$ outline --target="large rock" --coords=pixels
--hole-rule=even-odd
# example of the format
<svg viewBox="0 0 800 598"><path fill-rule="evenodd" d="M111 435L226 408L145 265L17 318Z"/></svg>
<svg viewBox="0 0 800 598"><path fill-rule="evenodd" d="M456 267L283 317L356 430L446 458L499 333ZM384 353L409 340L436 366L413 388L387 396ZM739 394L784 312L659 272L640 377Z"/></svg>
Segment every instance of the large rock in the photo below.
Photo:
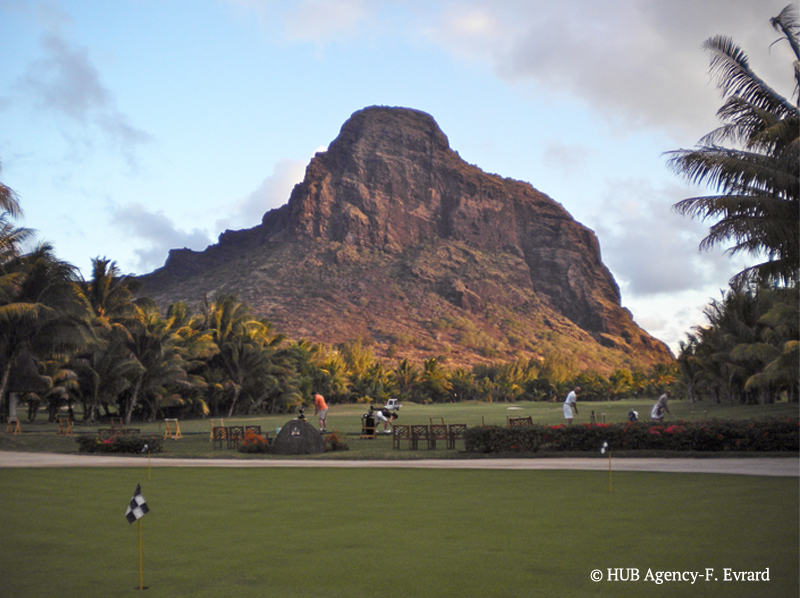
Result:
<svg viewBox="0 0 800 598"><path fill-rule="evenodd" d="M632 367L673 359L668 347L639 328L621 305L618 286L601 259L598 240L592 231L574 220L562 206L527 183L491 175L463 161L430 115L410 109L374 107L355 112L328 149L312 158L303 181L294 188L287 204L264 215L261 225L245 231L225 231L215 245L202 252L173 250L163 268L143 278L145 292L164 305L179 300L196 303L204 293L234 293L288 335L331 344L360 338L373 345L378 357L445 355L456 364L544 354L551 351L571 352L581 366L606 371L622 366Z"/></svg>
<svg viewBox="0 0 800 598"><path fill-rule="evenodd" d="M324 440L321 434L315 427L304 420L294 419L286 423L280 430L271 446L271 452L274 454L287 455L298 455L323 453L325 450L325 445Z"/></svg>

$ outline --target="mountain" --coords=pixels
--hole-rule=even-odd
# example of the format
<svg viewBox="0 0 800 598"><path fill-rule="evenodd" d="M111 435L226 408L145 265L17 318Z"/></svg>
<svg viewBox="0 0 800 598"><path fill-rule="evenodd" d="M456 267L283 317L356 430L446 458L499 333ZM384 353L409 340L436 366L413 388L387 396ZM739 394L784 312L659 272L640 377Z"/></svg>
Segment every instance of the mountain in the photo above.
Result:
<svg viewBox="0 0 800 598"><path fill-rule="evenodd" d="M195 305L205 294L233 294L292 338L333 344L360 339L382 358L446 356L451 364L462 365L558 353L578 366L606 373L618 367L646 366L674 358L666 345L641 330L620 303L619 287L601 259L598 241L593 231L575 221L562 206L527 183L486 173L461 159L430 114L404 108L370 107L352 114L326 152L316 153L286 204L265 214L258 227L221 233L218 243L201 252L173 249L163 267L142 277L143 292L164 306L179 300Z"/></svg>

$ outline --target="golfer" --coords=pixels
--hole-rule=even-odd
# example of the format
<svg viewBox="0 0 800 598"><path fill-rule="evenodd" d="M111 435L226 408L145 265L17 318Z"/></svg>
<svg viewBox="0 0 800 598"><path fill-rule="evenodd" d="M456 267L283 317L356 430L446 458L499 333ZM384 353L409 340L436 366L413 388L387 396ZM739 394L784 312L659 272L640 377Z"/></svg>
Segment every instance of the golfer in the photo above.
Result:
<svg viewBox="0 0 800 598"><path fill-rule="evenodd" d="M385 408L380 408L375 413L375 418L378 423L382 422L384 426L384 433L387 434L392 433L388 428L391 424L393 429L393 421L397 418L397 414Z"/></svg>
<svg viewBox="0 0 800 598"><path fill-rule="evenodd" d="M563 407L564 418L566 419L568 424L571 424L574 416L578 414L577 403L577 394L581 392L581 387L575 387L568 395L564 404Z"/></svg>
<svg viewBox="0 0 800 598"><path fill-rule="evenodd" d="M668 407L669 390L660 397L654 406L651 412L651 419L654 421L663 421L664 415L666 413L671 413Z"/></svg>
<svg viewBox="0 0 800 598"><path fill-rule="evenodd" d="M315 409L315 415L319 415L319 422L320 432L326 432L327 417L328 407L323 396L319 393L314 393Z"/></svg>

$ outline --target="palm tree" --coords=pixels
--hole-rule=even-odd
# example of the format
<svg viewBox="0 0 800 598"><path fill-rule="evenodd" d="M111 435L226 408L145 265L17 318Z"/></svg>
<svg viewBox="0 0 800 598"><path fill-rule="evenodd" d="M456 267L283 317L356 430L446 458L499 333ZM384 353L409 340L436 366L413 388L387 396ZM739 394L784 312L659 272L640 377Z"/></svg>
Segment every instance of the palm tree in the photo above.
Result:
<svg viewBox="0 0 800 598"><path fill-rule="evenodd" d="M157 308L153 306L137 307L135 321L127 327L130 333L128 347L132 355L142 367L135 378L124 411L124 422L130 423L133 412L141 400L149 407L149 420L154 420L157 411L163 401L176 395L174 391L178 385L190 386L186 371L189 366L183 355L180 337L173 328L175 320L162 318Z"/></svg>
<svg viewBox="0 0 800 598"><path fill-rule="evenodd" d="M447 372L436 358L432 357L423 361L423 366L417 387L417 393L422 401L442 402L447 400L452 389L452 385L448 378Z"/></svg>
<svg viewBox="0 0 800 598"><path fill-rule="evenodd" d="M272 325L268 321L254 318L246 305L232 296L219 296L213 303L204 298L202 309L203 320L201 329L209 332L218 350L208 363L209 379L225 391L221 396L228 399L228 418L239 408L240 400L250 409L265 402L269 394L279 392L278 369L272 360L281 343L285 340L285 336L274 334Z"/></svg>
<svg viewBox="0 0 800 598"><path fill-rule="evenodd" d="M407 400L412 397L413 391L420 378L420 372L418 368L405 357L391 373L392 385L397 392L401 400Z"/></svg>
<svg viewBox="0 0 800 598"><path fill-rule="evenodd" d="M725 102L717 114L723 125L703 138L696 149L673 151L669 163L675 171L695 183L708 183L721 192L717 195L687 198L675 204L674 209L682 214L700 218L717 218L700 247L707 248L726 242L733 242L730 254L747 253L766 256L767 260L737 274L738 279L755 278L767 281L775 280L790 284L797 283L800 259L798 223L800 212L800 107L783 97L754 73L750 67L747 55L727 36L715 36L704 42L704 48L712 53L711 71L717 75ZM800 49L796 9L791 4L770 22L788 42L797 59L794 63L795 94L800 102ZM724 147L723 142L730 142L733 147Z"/></svg>
<svg viewBox="0 0 800 598"><path fill-rule="evenodd" d="M14 260L19 258L22 254L21 249L22 243L33 236L34 231L30 229L21 227L15 227L11 221L11 214L7 211L0 214L0 275L5 276L9 274L4 272L7 268Z"/></svg>
<svg viewBox="0 0 800 598"><path fill-rule="evenodd" d="M0 210L7 212L14 217L18 217L22 215L22 211L16 193L10 188L0 182ZM0 163L0 171L2 170L2 166Z"/></svg>
<svg viewBox="0 0 800 598"><path fill-rule="evenodd" d="M49 245L41 244L29 254L16 257L0 268L0 403L5 399L12 368L18 359L29 356L40 362L50 359L52 355L79 349L88 345L93 337L89 323L90 310L76 284L77 280L74 267L57 259Z"/></svg>
<svg viewBox="0 0 800 598"><path fill-rule="evenodd" d="M109 405L116 405L120 396L132 386L134 380L142 373L143 367L132 354L128 346L131 341L130 331L119 323L112 325L94 345L87 351L82 352L72 360L71 365L78 376L79 393L84 415L84 421L93 422L98 419L100 408L104 407L107 415L109 411Z"/></svg>

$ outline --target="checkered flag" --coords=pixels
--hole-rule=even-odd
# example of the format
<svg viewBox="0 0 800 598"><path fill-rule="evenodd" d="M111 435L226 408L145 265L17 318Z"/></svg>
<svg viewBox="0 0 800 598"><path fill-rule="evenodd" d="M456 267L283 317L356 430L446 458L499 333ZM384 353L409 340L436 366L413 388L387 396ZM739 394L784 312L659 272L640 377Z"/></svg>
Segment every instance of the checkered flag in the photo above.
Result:
<svg viewBox="0 0 800 598"><path fill-rule="evenodd" d="M608 442L606 441L604 441L601 447L601 451L600 449L601 454L605 454L608 450Z"/></svg>
<svg viewBox="0 0 800 598"><path fill-rule="evenodd" d="M141 495L140 486L138 483L134 495L129 504L125 516L128 522L131 523L135 522L149 512L149 508L147 506L144 497Z"/></svg>

